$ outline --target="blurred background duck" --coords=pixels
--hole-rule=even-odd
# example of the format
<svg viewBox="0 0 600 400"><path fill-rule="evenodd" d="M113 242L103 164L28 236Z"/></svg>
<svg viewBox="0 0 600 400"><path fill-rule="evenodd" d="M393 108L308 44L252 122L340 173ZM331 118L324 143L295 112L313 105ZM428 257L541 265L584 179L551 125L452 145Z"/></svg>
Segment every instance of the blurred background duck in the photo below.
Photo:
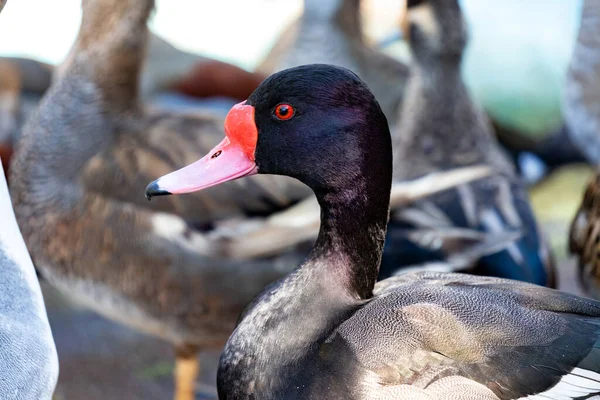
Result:
<svg viewBox="0 0 600 400"><path fill-rule="evenodd" d="M257 72L268 75L280 70L296 66L313 63L323 63L342 66L355 72L367 83L376 96L390 124L396 124L397 110L402 100L403 92L409 69L405 65L370 45L364 37L361 18L361 0L304 0L304 9L302 14L279 38L264 60L257 66Z"/></svg>
<svg viewBox="0 0 600 400"><path fill-rule="evenodd" d="M494 171L492 175L421 200L407 207L394 210L391 214L389 233L382 266L382 275L390 274L403 265L446 259L458 248L475 240L494 241L494 235L504 235L508 232L518 233L518 238L509 244L504 243L489 254L482 254L478 261L470 270L475 273L514 279L550 286L554 285L552 260L529 204L527 192L515 172L511 163L499 147L487 118L471 98L461 78L461 62L468 37L458 0L410 0L402 27L409 42L413 60L401 113L400 123L392 135L394 143L394 181L413 181L421 179L431 173L486 165Z"/></svg>
<svg viewBox="0 0 600 400"><path fill-rule="evenodd" d="M36 266L52 285L108 318L169 341L176 347L176 394L178 399L192 399L197 369L197 350L203 348L219 348L228 337L240 312L256 292L291 269L296 262L278 258L244 263L226 261L227 256L211 247L209 232L215 219L222 217L238 217L273 212L307 196L308 189L293 179L260 177L249 182L238 182L199 196L147 202L143 195L146 182L195 159L210 149L216 139L223 136L223 117L209 113L189 115L146 111L140 102L139 77L148 37L147 20L154 6L154 0L84 0L81 28L71 53L25 129L12 161L11 186L16 214Z"/></svg>

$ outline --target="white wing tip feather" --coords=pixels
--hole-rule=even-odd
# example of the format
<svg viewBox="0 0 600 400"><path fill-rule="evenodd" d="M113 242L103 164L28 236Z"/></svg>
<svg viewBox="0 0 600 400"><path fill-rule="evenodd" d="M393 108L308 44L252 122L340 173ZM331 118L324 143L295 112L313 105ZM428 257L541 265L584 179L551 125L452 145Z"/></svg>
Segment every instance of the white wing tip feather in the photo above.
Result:
<svg viewBox="0 0 600 400"><path fill-rule="evenodd" d="M568 374L563 376L559 382L554 386L546 391L518 399L539 400L570 400L591 395L598 394L594 396L588 399L600 399L600 373L595 372L579 368L575 368Z"/></svg>

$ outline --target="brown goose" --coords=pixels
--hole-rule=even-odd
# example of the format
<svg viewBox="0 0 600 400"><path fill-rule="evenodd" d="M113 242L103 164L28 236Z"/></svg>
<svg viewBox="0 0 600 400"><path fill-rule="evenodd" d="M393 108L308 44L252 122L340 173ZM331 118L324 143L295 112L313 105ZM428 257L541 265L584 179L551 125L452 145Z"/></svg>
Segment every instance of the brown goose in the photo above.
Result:
<svg viewBox="0 0 600 400"><path fill-rule="evenodd" d="M327 63L351 69L367 82L381 105L391 125L394 125L398 116L397 111L403 97L403 92L408 73L407 67L401 63L369 45L363 36L360 12L360 0L304 0L304 11L300 18L285 31L256 70L267 75L289 67L312 63Z"/></svg>
<svg viewBox="0 0 600 400"><path fill-rule="evenodd" d="M142 196L145 182L196 158L208 150L215 138L223 135L223 119L208 114L188 115L147 112L139 103L138 80L147 42L147 19L154 6L154 0L84 0L82 24L72 54L26 127L13 159L11 186L16 215L36 266L50 283L107 317L173 343L177 353L177 399L191 399L197 367L196 353L200 348L221 346L233 329L235 320L244 306L257 291L289 270L295 264L284 259L274 259L243 265L209 258L217 251L211 245L210 235L193 227L209 228L216 218L259 214L287 206L307 195L308 190L295 180L264 177L219 188L205 195L148 203Z"/></svg>
<svg viewBox="0 0 600 400"><path fill-rule="evenodd" d="M265 80L247 101L234 107L226 117L226 138L197 162L148 184L147 196L187 193L253 174L280 174L297 178L313 189L321 208L320 234L311 253L298 268L260 293L246 308L220 359L217 379L220 400L266 399L405 400L593 399L600 397L600 302L532 284L504 279L435 272L409 274L376 282L384 244L392 179L392 145L387 121L377 101L362 80L350 71L330 65L308 65L278 72Z"/></svg>

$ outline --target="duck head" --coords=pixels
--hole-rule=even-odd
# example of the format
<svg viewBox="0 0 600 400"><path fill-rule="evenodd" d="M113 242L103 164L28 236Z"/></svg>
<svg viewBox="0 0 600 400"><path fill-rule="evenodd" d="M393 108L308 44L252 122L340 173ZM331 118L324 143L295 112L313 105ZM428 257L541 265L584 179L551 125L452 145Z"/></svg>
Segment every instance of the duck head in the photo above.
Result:
<svg viewBox="0 0 600 400"><path fill-rule="evenodd" d="M319 193L350 189L371 185L380 186L384 198L388 200L391 181L391 145L387 121L371 92L355 74L344 68L318 64L298 67L282 71L267 78L246 101L233 107L225 119L225 139L203 158L188 166L160 178L148 185L146 195L148 199L154 196L192 192L242 177L258 173L284 175L296 178L311 187L319 198Z"/></svg>
<svg viewBox="0 0 600 400"><path fill-rule="evenodd" d="M407 8L401 23L401 28L404 36L409 42L412 54L417 63L439 62L446 58L454 60L461 57L468 38L467 32L458 0L407 0Z"/></svg>

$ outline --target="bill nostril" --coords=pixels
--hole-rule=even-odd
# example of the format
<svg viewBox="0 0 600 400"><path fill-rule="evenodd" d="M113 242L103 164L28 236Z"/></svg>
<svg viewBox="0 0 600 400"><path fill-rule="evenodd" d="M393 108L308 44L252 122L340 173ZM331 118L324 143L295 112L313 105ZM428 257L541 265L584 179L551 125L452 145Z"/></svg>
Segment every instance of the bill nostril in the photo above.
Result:
<svg viewBox="0 0 600 400"><path fill-rule="evenodd" d="M211 157L211 159L212 159L216 158L220 156L222 152L222 150L218 150L218 151L214 153Z"/></svg>

